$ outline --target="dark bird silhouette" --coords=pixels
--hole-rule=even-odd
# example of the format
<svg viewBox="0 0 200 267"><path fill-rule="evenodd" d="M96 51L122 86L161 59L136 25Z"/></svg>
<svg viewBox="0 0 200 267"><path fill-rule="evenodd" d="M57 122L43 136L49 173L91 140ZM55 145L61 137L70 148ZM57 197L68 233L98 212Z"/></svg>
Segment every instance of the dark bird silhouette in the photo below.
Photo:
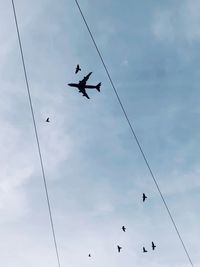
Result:
<svg viewBox="0 0 200 267"><path fill-rule="evenodd" d="M143 201L144 203L147 197L143 192Z"/></svg>
<svg viewBox="0 0 200 267"><path fill-rule="evenodd" d="M81 69L78 63L75 71L75 75L76 74L80 71L81 71Z"/></svg>
<svg viewBox="0 0 200 267"><path fill-rule="evenodd" d="M46 122L50 122L49 116L46 120Z"/></svg>
<svg viewBox="0 0 200 267"><path fill-rule="evenodd" d="M88 257L91 257L91 254L89 254Z"/></svg>
<svg viewBox="0 0 200 267"><path fill-rule="evenodd" d="M153 241L152 243L152 248L154 251L156 247Z"/></svg>
<svg viewBox="0 0 200 267"><path fill-rule="evenodd" d="M122 229L125 233L126 230L125 226L122 226Z"/></svg>
<svg viewBox="0 0 200 267"><path fill-rule="evenodd" d="M121 250L123 248L119 246L118 246L117 246L119 254Z"/></svg>
<svg viewBox="0 0 200 267"><path fill-rule="evenodd" d="M145 248L144 246L143 248L143 253L144 253L148 252Z"/></svg>

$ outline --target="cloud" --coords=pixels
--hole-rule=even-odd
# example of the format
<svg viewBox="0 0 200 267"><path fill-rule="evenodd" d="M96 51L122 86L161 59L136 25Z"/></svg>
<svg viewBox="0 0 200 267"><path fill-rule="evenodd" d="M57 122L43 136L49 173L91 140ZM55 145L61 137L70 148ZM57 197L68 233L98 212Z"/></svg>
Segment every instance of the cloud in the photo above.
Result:
<svg viewBox="0 0 200 267"><path fill-rule="evenodd" d="M152 30L154 35L158 40L163 41L173 42L178 41L184 41L188 43L191 43L200 41L200 4L198 0L186 0L182 1L178 1L169 7L159 8L155 12L152 26Z"/></svg>
<svg viewBox="0 0 200 267"><path fill-rule="evenodd" d="M158 12L157 10L154 20L155 20L153 26L153 32L156 38L160 40L164 40L166 39L170 41L173 41L175 37L174 34L174 29L171 20L173 16L172 11L168 10L169 11L163 10L159 10Z"/></svg>
<svg viewBox="0 0 200 267"><path fill-rule="evenodd" d="M99 69L96 57L91 50L85 50L90 47L77 12L63 1L59 5L55 3L36 1L36 7L25 1L17 8L26 19L21 21L24 48L35 113L41 144L58 244L62 265L79 266L97 265L124 266L185 266L186 261L161 202L145 168L137 147L130 136L129 130L114 99L109 87ZM0 121L2 129L0 133L1 162L0 196L1 250L2 255L0 265L7 267L18 266L23 267L28 265L57 266L41 174L37 150L28 103L17 43L16 39L5 43L5 51L2 55L5 69L0 81L4 96L0 100ZM173 138L173 132L165 130L169 125L174 126L178 120L174 111L169 114L164 104L162 112L158 103L163 106L157 90L152 98L152 87L145 91L145 110L140 114L141 110L129 92L133 92L132 72L126 80L130 81L131 89L123 86L126 103L129 107L129 115L139 110L137 126L142 137L146 136L145 149L150 151L149 156L154 159L156 152L158 159L155 164L164 170L157 176L164 186L165 192L168 198L175 197L170 203L182 227L183 233L187 233L186 240L197 247L199 241L192 238L194 233L198 233L198 229L188 231L187 225L184 221L189 213L182 215L186 202L176 200L184 193L188 193L187 182L192 172L188 172L182 181L182 166L188 162L187 153L195 150L192 145L178 152L173 159L180 170L173 173L163 162L163 157L172 158L172 152L163 149L160 140ZM66 82L83 76L74 75L74 63L77 59L83 62L84 72L93 67L95 74L90 81L102 80L102 95L91 91L91 102L84 99L76 92L66 88ZM112 47L107 45L114 35L119 42L114 45L122 51L112 18L104 18L104 11L106 2L97 2L101 10L96 10L94 4L92 16L101 14L101 20L97 24L97 38L101 39L105 53ZM144 259L141 249L144 244L149 245L153 237L158 245L158 254L149 253ZM167 11L160 32L164 31L165 23L169 23L170 11ZM144 205L141 200L143 190L148 192L148 202ZM125 60L124 65L133 61L127 54L120 57ZM195 204L194 198L187 195L188 207ZM119 243L123 245L123 253L118 254L115 247ZM192 226L197 216L193 208L194 218L188 219ZM149 99L156 107L151 115ZM122 223L128 227L125 235L121 230ZM162 173L173 175L169 180ZM179 187L183 180L185 184L180 192ZM175 40L173 25L170 33ZM87 255L91 252L92 258L89 263ZM50 124L45 123L46 117L50 117ZM131 39L123 40L129 46ZM196 181L199 173L197 168L195 173ZM160 129L155 137L155 127ZM33 15L29 21L29 12ZM119 16L124 14L119 10ZM172 178L177 181L172 183ZM88 7L91 1L87 1Z"/></svg>
<svg viewBox="0 0 200 267"><path fill-rule="evenodd" d="M125 67L129 66L129 61L126 59L125 59L121 62L121 66Z"/></svg>
<svg viewBox="0 0 200 267"><path fill-rule="evenodd" d="M32 156L28 153L30 152L28 145L23 138L22 132L20 131L8 122L6 122L1 119L1 128L0 139L1 141L0 146L1 150L0 163L2 167L1 169L0 188L0 207L1 221L19 219L17 218L25 215L28 209L26 201L25 202L26 196L25 192L22 189L27 183L33 172Z"/></svg>

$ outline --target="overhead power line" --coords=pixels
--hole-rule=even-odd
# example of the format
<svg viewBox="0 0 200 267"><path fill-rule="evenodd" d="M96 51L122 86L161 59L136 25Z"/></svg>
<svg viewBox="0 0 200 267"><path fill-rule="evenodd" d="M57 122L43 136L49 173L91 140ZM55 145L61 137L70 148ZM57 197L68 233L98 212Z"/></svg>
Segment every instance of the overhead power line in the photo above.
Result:
<svg viewBox="0 0 200 267"><path fill-rule="evenodd" d="M12 4L14 16L16 27L17 35L19 43L20 50L22 62L24 73L26 85L28 96L32 118L36 140L38 151L40 162L42 174L45 190L46 197L49 215L51 227L53 238L56 254L58 265L60 267L60 259L58 251L57 242L54 225L51 209L50 201L49 196L46 178L43 161L40 145L39 139L36 122L34 112L32 101L29 84L28 79L25 62L24 57L22 44L20 36L20 34L17 17L16 12L16 10L14 0L10 0L12 1Z"/></svg>
<svg viewBox="0 0 200 267"><path fill-rule="evenodd" d="M112 87L116 96L122 111L129 126L132 134L136 142L141 153L145 163L149 171L152 178L161 198L164 205L168 214L177 234L180 241L188 259L191 265L193 267L193 263L190 256L182 237L174 220L170 210L164 197L161 191L160 187L154 174L151 168L144 151L136 134L136 132L132 123L131 123L126 111L121 100L116 88L112 79L109 71L101 52L100 49L99 49L89 25L77 0L75 0L75 2L77 6L83 20L90 36L97 52L105 70Z"/></svg>

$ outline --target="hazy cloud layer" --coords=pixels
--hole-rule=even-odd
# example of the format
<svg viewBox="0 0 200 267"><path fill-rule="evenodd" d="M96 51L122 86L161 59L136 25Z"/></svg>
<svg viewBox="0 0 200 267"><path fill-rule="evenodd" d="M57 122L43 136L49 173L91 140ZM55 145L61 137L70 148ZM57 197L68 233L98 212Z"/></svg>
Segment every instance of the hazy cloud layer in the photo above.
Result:
<svg viewBox="0 0 200 267"><path fill-rule="evenodd" d="M165 210L159 195L151 178L118 104L109 82L74 3L70 0L57 2L15 0L35 114L49 191L62 266L141 266L148 267L171 266L187 267L189 263ZM106 61L121 98L172 213L195 265L200 266L198 248L200 244L199 217L199 149L199 72L198 49L200 13L198 1L182 1L149 4L145 1L128 1L125 5L120 1L88 1L80 3ZM1 149L0 158L1 165L0 186L0 220L1 250L0 265L6 267L44 266L49 267L57 266L40 166L17 40L11 3L0 0L0 36L1 50L0 83L2 95L0 101L0 145ZM91 100L84 99L77 91L67 87L67 83L77 81L92 70L91 83L102 82L102 93L90 92ZM74 69L78 62L83 70L75 76ZM144 191L148 196L148 201L143 205L141 197ZM150 246L153 239L157 245L156 251L152 252ZM117 253L117 244L123 246L122 253ZM146 254L141 253L143 245L150 251ZM121 231L121 225L128 227L126 234ZM50 116L50 124L44 121ZM88 258L88 253L92 253L92 259Z"/></svg>

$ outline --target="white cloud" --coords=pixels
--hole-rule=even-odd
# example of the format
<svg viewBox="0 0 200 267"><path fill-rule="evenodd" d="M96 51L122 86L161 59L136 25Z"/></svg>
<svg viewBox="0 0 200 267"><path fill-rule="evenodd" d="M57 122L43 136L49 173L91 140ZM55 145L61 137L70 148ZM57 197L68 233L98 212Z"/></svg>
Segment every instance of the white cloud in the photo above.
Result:
<svg viewBox="0 0 200 267"><path fill-rule="evenodd" d="M174 34L174 28L171 21L173 16L172 11L168 10L159 10L158 12L157 10L154 20L155 20L153 26L153 32L157 39L158 38L160 40L164 40L166 39L170 41L173 41L175 37Z"/></svg>
<svg viewBox="0 0 200 267"><path fill-rule="evenodd" d="M171 262L167 265L168 259L176 261L173 266L185 266L186 259L180 254L173 253L177 247L176 237L169 229L169 222L163 214L163 207L156 201L156 209L152 203L156 197L152 194L146 207L141 201L141 190L148 187L149 193L154 185L149 186L147 175L143 178L144 168L143 162L141 168L138 149L130 145L132 141L127 133L127 127L114 107L109 107L113 102L107 102L106 97L98 103L92 100L87 102L77 94L77 99L72 104L69 96L63 99L62 90L48 82L50 78L49 69L50 62L54 62L51 73L55 73L55 83L59 83L60 78L58 74L61 70L60 61L63 56L57 49L49 62L48 59L51 55L41 53L46 72L37 77L37 83L32 79L30 84L33 92L33 99L44 162L47 172L47 180L49 186L59 250L61 254L61 265L66 264L70 266L87 266L95 263L96 266L108 265L113 266L131 266L135 263L139 266L172 266ZM45 201L43 188L35 188L41 181L41 173L29 109L27 101L24 80L7 82L2 77L1 84L4 89L4 95L0 101L1 105L0 160L1 169L0 186L0 233L4 238L0 245L2 256L0 260L0 265L7 267L26 266L56 266L56 261ZM116 32L113 25L106 19L97 25L99 32L99 38L106 42ZM155 235L158 241L158 254L148 254L145 259L140 247ZM13 72L24 74L12 58L16 46L11 39L12 46L11 50L5 43L4 62L14 62ZM41 35L47 34L51 35L51 25L46 24L44 28L37 28ZM118 254L115 247L119 241L123 246L123 253ZM161 29L156 30L162 35L169 16L168 12ZM121 223L128 225L127 234L121 233ZM41 66L32 62L28 67L36 68L41 73ZM88 252L92 252L92 260L88 263ZM43 38L44 50L49 41ZM45 124L46 116L50 117L50 124ZM174 28L168 34L175 38ZM173 185L168 189L166 184L166 192L171 192ZM28 31L28 27L23 27L24 33ZM59 22L55 29L62 28ZM11 63L6 70L10 73ZM32 22L37 22L37 14ZM43 196L36 195L41 190ZM61 33L66 34L65 30L61 29ZM26 48L31 54L33 50ZM67 64L71 67L69 58ZM170 246L171 239L174 243ZM106 27L105 37L103 36Z"/></svg>
<svg viewBox="0 0 200 267"><path fill-rule="evenodd" d="M30 149L26 143L23 138L22 132L20 131L9 123L2 120L1 121L0 144L0 148L1 152L0 157L1 172L0 181L0 220L13 220L25 215L28 209L26 201L26 194L22 189L26 184L33 173L34 166L33 165L33 158L30 153Z"/></svg>
<svg viewBox="0 0 200 267"><path fill-rule="evenodd" d="M124 59L121 63L122 66L126 67L130 64L129 63L128 59Z"/></svg>
<svg viewBox="0 0 200 267"><path fill-rule="evenodd" d="M108 19L103 19L98 21L96 26L96 30L98 38L97 42L101 47L103 46L107 46L109 44L109 40L115 36L117 32L117 30L112 20L107 18Z"/></svg>
<svg viewBox="0 0 200 267"><path fill-rule="evenodd" d="M186 0L182 1L178 1L174 3L169 7L161 8L157 9L154 15L154 20L152 26L152 30L155 37L159 40L167 41L172 42L182 40L191 43L195 41L200 41L200 2L197 0Z"/></svg>

